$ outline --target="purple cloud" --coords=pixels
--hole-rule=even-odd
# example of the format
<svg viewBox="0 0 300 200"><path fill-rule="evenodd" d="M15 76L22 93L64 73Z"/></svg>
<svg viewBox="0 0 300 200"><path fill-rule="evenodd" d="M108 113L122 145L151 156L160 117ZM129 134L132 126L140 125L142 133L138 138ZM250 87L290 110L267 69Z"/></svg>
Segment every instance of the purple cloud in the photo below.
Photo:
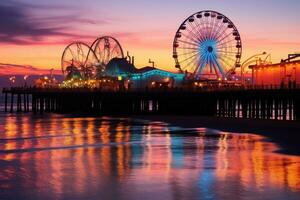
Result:
<svg viewBox="0 0 300 200"><path fill-rule="evenodd" d="M75 33L70 31L77 25L88 24L103 24L108 22L104 20L93 20L84 18L79 15L75 13L71 14L56 16L34 16L32 13L33 10L38 9L39 11L43 9L66 9L62 7L57 8L49 6L45 6L31 5L14 2L9 2L5 0L1 0L0 5L0 43L24 45L25 44L39 44L45 42L45 38L52 37L59 37L64 41L68 40L72 40L74 38L90 38L93 36L85 35L79 35ZM71 9L73 8L68 7L67 9Z"/></svg>

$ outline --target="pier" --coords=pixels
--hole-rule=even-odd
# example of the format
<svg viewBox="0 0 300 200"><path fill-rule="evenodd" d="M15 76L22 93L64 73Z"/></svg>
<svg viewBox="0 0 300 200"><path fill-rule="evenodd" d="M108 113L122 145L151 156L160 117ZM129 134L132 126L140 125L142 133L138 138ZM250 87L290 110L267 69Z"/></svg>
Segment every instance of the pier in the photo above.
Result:
<svg viewBox="0 0 300 200"><path fill-rule="evenodd" d="M165 89L155 90L127 91L119 91L115 92L109 91L103 91L96 89L79 88L73 89L43 88L4 88L3 91L5 98L4 112L8 112L59 113L95 113L103 115L122 115L145 114L192 115L237 118L263 119L286 120L300 120L300 88L247 88L227 88L211 90L207 89L203 90Z"/></svg>

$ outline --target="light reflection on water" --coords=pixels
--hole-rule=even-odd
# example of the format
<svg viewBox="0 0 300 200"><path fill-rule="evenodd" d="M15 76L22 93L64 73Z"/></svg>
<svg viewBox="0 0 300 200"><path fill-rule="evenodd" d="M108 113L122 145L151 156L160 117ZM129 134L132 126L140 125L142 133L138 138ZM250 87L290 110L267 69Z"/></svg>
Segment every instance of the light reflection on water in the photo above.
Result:
<svg viewBox="0 0 300 200"><path fill-rule="evenodd" d="M300 191L300 157L283 155L272 152L278 149L275 144L267 142L260 136L248 134L235 134L209 130L204 128L192 129L185 129L158 122L150 122L139 120L112 118L78 118L56 115L48 115L42 118L29 115L18 116L14 115L1 117L0 126L0 199L146 199L299 199Z"/></svg>

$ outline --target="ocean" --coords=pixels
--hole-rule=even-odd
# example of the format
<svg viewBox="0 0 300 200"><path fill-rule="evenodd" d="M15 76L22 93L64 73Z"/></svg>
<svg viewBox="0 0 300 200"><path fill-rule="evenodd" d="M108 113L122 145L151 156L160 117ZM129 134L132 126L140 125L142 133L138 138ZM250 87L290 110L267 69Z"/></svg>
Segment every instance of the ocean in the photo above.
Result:
<svg viewBox="0 0 300 200"><path fill-rule="evenodd" d="M8 114L1 112L0 117L0 200L34 200L41 199L45 200L110 199L152 199L256 199L300 199L300 157L276 153L278 146L261 136L248 133L240 134L208 129L204 127L194 128L184 128L157 121L142 120L137 118L99 116L99 117L52 114L35 115L30 113L22 114Z"/></svg>

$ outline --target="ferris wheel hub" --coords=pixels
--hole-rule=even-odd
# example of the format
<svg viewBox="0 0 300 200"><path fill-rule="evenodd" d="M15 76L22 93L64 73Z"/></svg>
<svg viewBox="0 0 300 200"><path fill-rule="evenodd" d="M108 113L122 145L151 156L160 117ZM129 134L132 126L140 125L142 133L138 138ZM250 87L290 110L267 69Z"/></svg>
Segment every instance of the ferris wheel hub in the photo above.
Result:
<svg viewBox="0 0 300 200"><path fill-rule="evenodd" d="M209 51L207 52L211 52L209 53L213 52L213 48L214 47L208 46L207 50Z"/></svg>

